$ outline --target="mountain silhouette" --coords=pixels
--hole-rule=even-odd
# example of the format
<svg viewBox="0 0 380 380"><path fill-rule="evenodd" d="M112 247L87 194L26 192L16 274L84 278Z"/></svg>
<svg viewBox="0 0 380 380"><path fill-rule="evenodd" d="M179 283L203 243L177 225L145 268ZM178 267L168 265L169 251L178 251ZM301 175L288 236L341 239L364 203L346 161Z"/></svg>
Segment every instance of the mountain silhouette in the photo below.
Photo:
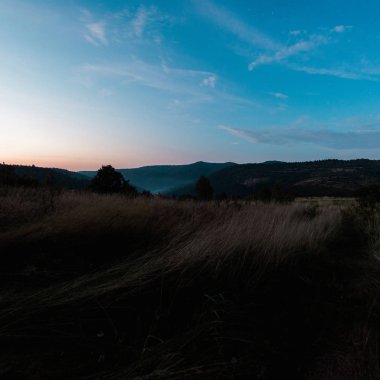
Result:
<svg viewBox="0 0 380 380"><path fill-rule="evenodd" d="M153 193L169 193L180 187L193 184L201 176L208 176L220 170L236 165L232 162L220 163L211 163L201 161L186 165L164 165L146 166L138 168L128 169L117 169L118 172L122 173L125 179L130 180L131 183L139 189L143 189L151 191ZM85 175L91 178L96 175L96 171L81 171L80 174Z"/></svg>

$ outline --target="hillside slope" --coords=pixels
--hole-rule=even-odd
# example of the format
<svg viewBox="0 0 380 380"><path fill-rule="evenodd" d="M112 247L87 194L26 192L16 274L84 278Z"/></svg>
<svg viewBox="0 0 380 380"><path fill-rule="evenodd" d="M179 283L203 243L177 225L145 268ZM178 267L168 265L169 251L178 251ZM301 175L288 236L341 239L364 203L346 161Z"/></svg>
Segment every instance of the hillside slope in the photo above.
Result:
<svg viewBox="0 0 380 380"><path fill-rule="evenodd" d="M116 170L123 174L124 178L130 180L133 185L150 191L154 193L165 193L179 187L191 184L197 180L201 175L208 176L220 170L236 165L236 164L228 162L226 163L209 163L200 161L189 165L166 165L148 166L130 169L118 169ZM81 171L80 173L91 178L96 175L96 171Z"/></svg>
<svg viewBox="0 0 380 380"><path fill-rule="evenodd" d="M46 168L33 166L19 165L8 165L2 164L0 167L0 176L6 172L8 176L14 176L19 179L32 181L37 184L41 185L50 182L68 189L83 189L87 187L89 183L89 178L76 172L69 171L64 169L56 168Z"/></svg>
<svg viewBox="0 0 380 380"><path fill-rule="evenodd" d="M264 187L272 187L277 184L290 191L297 196L352 196L358 188L376 182L380 182L380 161L376 160L359 159L346 161L342 160L323 160L319 161L286 163L287 162L267 162L256 164L245 164L229 167L212 174L209 178L216 194L224 192L230 196L249 196ZM193 186L177 189L176 194L192 193Z"/></svg>

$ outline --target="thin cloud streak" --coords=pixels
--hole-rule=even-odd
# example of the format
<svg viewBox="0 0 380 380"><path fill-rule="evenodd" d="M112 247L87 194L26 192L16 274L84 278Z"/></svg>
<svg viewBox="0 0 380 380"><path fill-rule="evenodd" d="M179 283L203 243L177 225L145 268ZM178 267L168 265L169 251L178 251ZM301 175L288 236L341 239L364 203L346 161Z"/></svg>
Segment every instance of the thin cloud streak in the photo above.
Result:
<svg viewBox="0 0 380 380"><path fill-rule="evenodd" d="M292 146L300 143L311 144L326 148L338 150L355 149L377 149L380 143L380 130L353 130L344 132L340 132L326 129L311 129L295 127L287 128L283 128L279 127L273 128L253 130L243 130L227 126L221 125L218 127L234 136L256 144L284 145L288 145Z"/></svg>
<svg viewBox="0 0 380 380"><path fill-rule="evenodd" d="M200 81L214 75L213 73L209 72L171 68L164 65L157 65L149 64L138 59L134 59L130 63L115 65L84 65L81 70L86 73L127 78L144 86L175 93L189 94L195 96L201 96L201 92L194 90L197 88Z"/></svg>
<svg viewBox="0 0 380 380"><path fill-rule="evenodd" d="M328 38L324 36L320 35L312 35L309 40L304 41L300 41L290 46L282 48L272 55L268 55L264 54L260 56L249 64L248 69L251 71L257 67L261 65L281 62L292 56L312 50L321 45L328 43Z"/></svg>
<svg viewBox="0 0 380 380"><path fill-rule="evenodd" d="M353 28L348 25L337 25L323 34L313 34L307 39L300 40L289 46L280 43L275 41L264 33L243 21L231 12L217 5L211 0L194 0L193 2L199 14L208 19L228 32L232 34L240 40L265 51L248 65L249 72L262 65L275 64L284 64L289 68L296 71L302 71L312 75L328 75L346 79L365 80L377 80L374 76L369 73L348 71L341 68L332 69L322 68L316 68L288 63L290 58L305 54L333 41L332 34L341 34ZM305 33L305 31L297 30L292 30L288 33L294 37L298 37Z"/></svg>
<svg viewBox="0 0 380 380"><path fill-rule="evenodd" d="M307 66L289 65L288 67L296 71L304 72L313 75L323 75L332 76L344 79L360 80L377 81L380 79L375 76L380 74L375 72L369 72L365 69L359 69L356 71L350 71L343 67L334 69L328 68L319 68Z"/></svg>
<svg viewBox="0 0 380 380"><path fill-rule="evenodd" d="M341 33L343 33L348 30L352 29L352 26L340 25L335 26L332 30L332 32Z"/></svg>
<svg viewBox="0 0 380 380"><path fill-rule="evenodd" d="M141 5L136 8L125 8L121 11L103 15L101 21L94 21L94 17L91 12L86 9L82 9L80 21L84 25L85 31L83 35L86 40L95 46L104 45L115 43L119 44L125 42L138 45L142 43L157 44L161 44L161 37L159 30L165 22L169 20L169 17L165 16L159 12L157 8L153 6L148 7Z"/></svg>
<svg viewBox="0 0 380 380"><path fill-rule="evenodd" d="M105 26L104 22L97 22L95 23L91 23L86 25L86 32L84 36L86 40L96 46L103 45L108 45L108 41L106 37Z"/></svg>
<svg viewBox="0 0 380 380"><path fill-rule="evenodd" d="M274 51L282 48L282 45L276 42L268 36L252 26L242 21L232 13L218 6L210 0L195 0L194 3L199 14L209 19L217 25L221 27L228 32L234 35L243 41L247 42L252 45L266 50L270 50Z"/></svg>
<svg viewBox="0 0 380 380"><path fill-rule="evenodd" d="M105 76L119 78L120 83L129 84L134 82L140 85L173 94L189 96L191 99L187 103L213 102L219 101L246 107L255 107L274 111L254 100L236 95L230 92L220 91L216 89L216 81L220 79L215 73L199 70L176 68L169 67L165 64L158 65L150 64L138 59L135 59L127 64L111 65L98 65L88 64L81 67L82 73L86 75Z"/></svg>
<svg viewBox="0 0 380 380"><path fill-rule="evenodd" d="M250 142L257 143L259 143L259 141L253 136L248 132L246 131L231 127L230 127L223 125L219 125L218 128L228 132L234 136L241 138Z"/></svg>
<svg viewBox="0 0 380 380"><path fill-rule="evenodd" d="M287 98L289 97L285 94L278 92L272 93L274 92L270 93L269 94L276 98L283 100L289 99Z"/></svg>
<svg viewBox="0 0 380 380"><path fill-rule="evenodd" d="M161 39L158 35L157 29L159 29L160 25L164 20L168 21L168 17L166 17L159 12L157 8L153 6L147 7L143 5L140 5L135 12L128 15L130 17L125 20L126 35L140 41L144 39L145 37L150 38L157 43Z"/></svg>

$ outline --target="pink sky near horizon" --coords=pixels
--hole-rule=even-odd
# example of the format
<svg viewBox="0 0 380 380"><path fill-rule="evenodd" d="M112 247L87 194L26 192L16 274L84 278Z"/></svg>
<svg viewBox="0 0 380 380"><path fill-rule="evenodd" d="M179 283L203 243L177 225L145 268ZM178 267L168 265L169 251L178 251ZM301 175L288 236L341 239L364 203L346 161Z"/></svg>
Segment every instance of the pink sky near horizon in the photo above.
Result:
<svg viewBox="0 0 380 380"><path fill-rule="evenodd" d="M160 155L157 157L147 157L143 159L136 157L125 159L113 157L108 157L104 156L100 158L93 159L77 158L69 159L63 156L45 157L32 155L28 157L26 156L2 157L1 162L6 164L31 166L34 165L39 167L58 168L74 171L97 170L103 165L111 165L116 168L120 169L135 168L144 166L163 165L182 165L189 164L203 160L192 157L184 156L174 161ZM204 161L219 162L225 162L220 160L205 159Z"/></svg>

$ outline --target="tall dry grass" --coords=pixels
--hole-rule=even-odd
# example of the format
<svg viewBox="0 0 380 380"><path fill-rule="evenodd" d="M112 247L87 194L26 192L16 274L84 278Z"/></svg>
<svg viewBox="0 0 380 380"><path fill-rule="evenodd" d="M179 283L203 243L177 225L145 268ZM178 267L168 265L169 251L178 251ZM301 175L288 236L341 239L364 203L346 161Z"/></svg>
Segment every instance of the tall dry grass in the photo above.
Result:
<svg viewBox="0 0 380 380"><path fill-rule="evenodd" d="M373 367L377 360L375 353L379 287L376 262L366 253L369 245L355 218L347 219L340 205L330 204L320 207L302 203L280 205L230 201L216 202L177 201L157 198L130 198L82 193L64 193L51 199L49 194L7 189L0 193L0 253L2 260L1 282L4 290L0 294L0 346L9 345L0 362L0 372L5 376L27 376L31 378L177 379L252 378L266 380L287 376L302 379L350 378L363 380L380 373Z"/></svg>
<svg viewBox="0 0 380 380"><path fill-rule="evenodd" d="M7 251L19 258L20 267L14 269L23 271L22 263L32 266L35 255L44 256L43 267L60 271L53 265L57 260L66 266L65 257L75 265L83 256L89 265L94 261L109 265L115 261L126 260L133 254L133 259L122 282L118 281L109 286L125 286L124 281L131 283L135 279L150 278L158 271L162 273L187 269L194 266L211 268L216 271L228 261L235 262L231 272L239 276L242 268L253 266L262 270L269 266L278 265L297 253L311 255L321 252L340 224L340 208L332 206L322 208L311 216L307 206L296 204L267 204L248 202L214 202L178 201L155 198L135 198L131 199L116 195L110 196L91 194L66 193L55 199L53 208L45 207L47 195L43 191L39 197L35 190L17 190L7 193L0 203L0 208L7 222L0 231L0 248L7 257ZM121 264L121 271L127 270ZM119 261L115 267L120 267Z"/></svg>

